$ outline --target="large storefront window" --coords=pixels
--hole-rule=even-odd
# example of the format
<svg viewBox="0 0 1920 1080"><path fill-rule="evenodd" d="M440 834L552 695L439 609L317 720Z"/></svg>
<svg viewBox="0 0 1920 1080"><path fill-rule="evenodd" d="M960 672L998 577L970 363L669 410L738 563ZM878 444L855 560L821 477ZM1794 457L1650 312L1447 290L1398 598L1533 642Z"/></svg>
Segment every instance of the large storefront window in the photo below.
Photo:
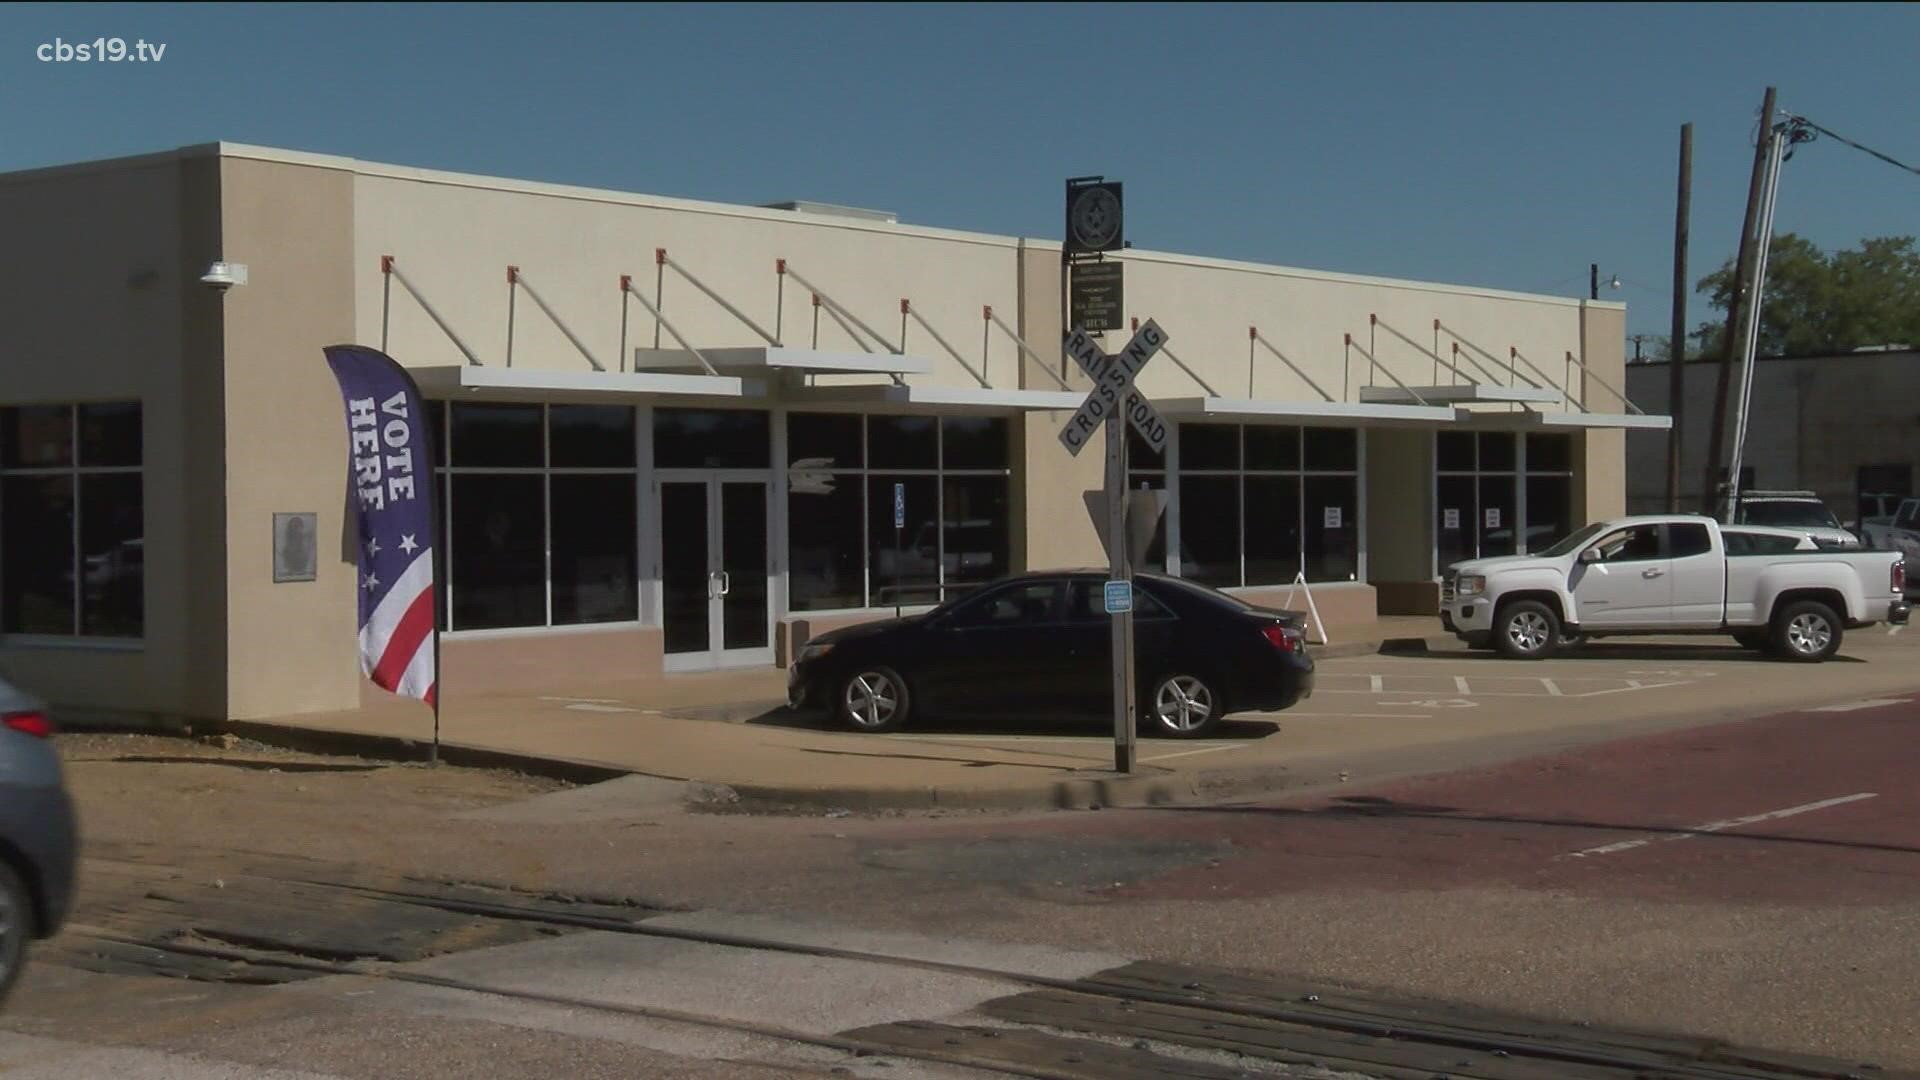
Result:
<svg viewBox="0 0 1920 1080"><path fill-rule="evenodd" d="M1129 426L1125 429L1128 440L1128 490L1133 491L1163 491L1167 489L1165 454L1156 451ZM1163 513L1159 519L1152 539L1137 568L1158 571L1166 570L1167 515Z"/></svg>
<svg viewBox="0 0 1920 1080"><path fill-rule="evenodd" d="M0 633L137 639L144 634L144 565L142 415L139 402L0 408Z"/></svg>
<svg viewBox="0 0 1920 1080"><path fill-rule="evenodd" d="M1180 572L1183 577L1216 587L1286 585L1303 572L1309 582L1354 581L1359 573L1359 432L1346 429L1182 423L1178 429Z"/></svg>
<svg viewBox="0 0 1920 1080"><path fill-rule="evenodd" d="M1442 569L1457 561L1542 550L1573 530L1572 472L1573 437L1566 434L1525 434L1510 432L1441 432L1436 434L1436 530L1438 563Z"/></svg>
<svg viewBox="0 0 1920 1080"><path fill-rule="evenodd" d="M455 631L629 622L638 619L638 534L636 429L633 409L619 406L512 404L454 404L450 411L436 402L432 413L447 435L440 493L448 577L441 626Z"/></svg>
<svg viewBox="0 0 1920 1080"><path fill-rule="evenodd" d="M789 485L789 608L797 612L931 603L1006 574L1010 562L1011 532L1009 489L1011 447L1007 423L999 418L792 413L787 417ZM896 529L896 498L903 511Z"/></svg>

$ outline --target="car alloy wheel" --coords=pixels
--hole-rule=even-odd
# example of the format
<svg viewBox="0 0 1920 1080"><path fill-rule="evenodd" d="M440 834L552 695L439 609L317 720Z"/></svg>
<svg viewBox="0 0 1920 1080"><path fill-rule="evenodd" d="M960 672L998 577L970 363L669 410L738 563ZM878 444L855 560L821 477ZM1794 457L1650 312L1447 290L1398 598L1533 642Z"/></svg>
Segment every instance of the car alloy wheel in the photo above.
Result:
<svg viewBox="0 0 1920 1080"><path fill-rule="evenodd" d="M1155 689L1152 715L1160 729L1172 735L1190 737L1210 728L1217 719L1217 702L1211 689L1199 678L1188 675L1174 675L1161 680Z"/></svg>
<svg viewBox="0 0 1920 1080"><path fill-rule="evenodd" d="M1510 639L1519 650L1530 653L1539 651L1551 637L1552 632L1544 617L1533 611L1525 611L1516 614L1509 622L1507 630Z"/></svg>
<svg viewBox="0 0 1920 1080"><path fill-rule="evenodd" d="M893 725L901 709L903 693L896 676L889 672L870 670L857 673L846 681L842 697L843 714L849 723L857 729L875 731L885 730Z"/></svg>
<svg viewBox="0 0 1920 1080"><path fill-rule="evenodd" d="M1787 641L1795 653L1806 656L1817 655L1826 649L1832 638L1831 626L1824 617L1816 613L1806 612L1797 615L1789 621L1787 629Z"/></svg>

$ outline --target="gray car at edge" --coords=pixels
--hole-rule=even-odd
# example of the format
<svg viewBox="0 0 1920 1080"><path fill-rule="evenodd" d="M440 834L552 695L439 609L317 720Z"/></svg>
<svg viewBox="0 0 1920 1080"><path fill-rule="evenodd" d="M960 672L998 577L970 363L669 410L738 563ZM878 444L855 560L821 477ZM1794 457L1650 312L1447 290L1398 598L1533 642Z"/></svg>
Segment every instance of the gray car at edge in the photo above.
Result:
<svg viewBox="0 0 1920 1080"><path fill-rule="evenodd" d="M64 922L72 901L77 856L77 839L72 802L65 787L62 765L52 741L53 728L42 703L0 679L0 1003L21 975L30 941L52 936Z"/></svg>

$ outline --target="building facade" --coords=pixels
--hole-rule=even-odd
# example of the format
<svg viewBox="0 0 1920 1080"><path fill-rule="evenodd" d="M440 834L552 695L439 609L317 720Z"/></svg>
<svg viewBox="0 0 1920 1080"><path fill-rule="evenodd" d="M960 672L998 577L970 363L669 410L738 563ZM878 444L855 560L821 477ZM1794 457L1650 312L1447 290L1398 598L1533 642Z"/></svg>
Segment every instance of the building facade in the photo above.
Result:
<svg viewBox="0 0 1920 1080"><path fill-rule="evenodd" d="M930 229L812 204L744 207L442 173L224 143L0 176L0 225L11 239L0 363L0 673L69 708L236 719L355 707L360 699L345 430L322 346L352 342L382 347L412 371L430 400L443 541L443 679L451 701L464 691L784 662L809 633L937 602L1011 570L1104 564L1101 454L1069 455L1056 435L1089 383L1061 353L1063 280L1058 242ZM1162 454L1135 441L1128 484L1169 493L1147 564L1274 604L1301 578L1335 636L1386 614L1431 612L1440 568L1458 558L1529 550L1625 506L1625 430L1665 423L1626 403L1622 305L1126 250L1127 312L1163 326L1170 342L1138 384L1176 431ZM288 521L313 521L311 572L288 575ZM199 279L219 259L248 267L246 284L211 289Z"/></svg>
<svg viewBox="0 0 1920 1080"><path fill-rule="evenodd" d="M1864 497L1913 495L1916 470L1920 472L1920 350L1892 348L1816 357L1763 357L1756 361L1741 479L1746 490L1814 490L1843 522L1862 517ZM1700 508L1719 365L1695 361L1685 365L1680 484L1681 506L1688 510ZM1669 453L1668 431L1633 431L1628 436L1628 506L1632 513L1664 510ZM1627 374L1628 395L1651 412L1669 413L1671 367L1666 361L1630 365ZM1738 368L1730 371L1722 455L1731 456ZM1871 502L1864 507L1867 517L1876 512Z"/></svg>

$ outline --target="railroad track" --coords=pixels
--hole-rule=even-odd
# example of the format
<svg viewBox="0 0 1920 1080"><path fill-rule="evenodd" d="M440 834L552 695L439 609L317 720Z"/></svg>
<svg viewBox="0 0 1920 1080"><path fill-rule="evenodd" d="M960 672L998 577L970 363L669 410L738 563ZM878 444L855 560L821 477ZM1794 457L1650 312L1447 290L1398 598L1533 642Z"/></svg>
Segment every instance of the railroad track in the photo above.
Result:
<svg viewBox="0 0 1920 1080"><path fill-rule="evenodd" d="M1072 979L958 962L904 947L891 951L829 945L803 935L737 934L660 924L663 909L593 898L541 896L446 882L376 880L355 868L250 856L246 870L222 859L221 876L138 859L88 860L89 893L74 922L43 958L101 972L159 974L207 981L276 984L330 976L349 976L747 1034L866 1059L901 1059L1040 1080L1136 1080L1170 1076L1195 1080L1341 1074L1409 1080L1449 1077L1494 1080L1668 1078L1691 1080L1920 1080L1915 1074L1654 1033L1603 1030L1438 1003L1417 1002L1177 965L1141 961ZM1009 993L983 1002L959 1020L907 1020L822 1034L732 1017L559 994L426 971L414 962L447 953L574 933L606 933L668 939L708 948L791 954L912 969L1004 984Z"/></svg>

